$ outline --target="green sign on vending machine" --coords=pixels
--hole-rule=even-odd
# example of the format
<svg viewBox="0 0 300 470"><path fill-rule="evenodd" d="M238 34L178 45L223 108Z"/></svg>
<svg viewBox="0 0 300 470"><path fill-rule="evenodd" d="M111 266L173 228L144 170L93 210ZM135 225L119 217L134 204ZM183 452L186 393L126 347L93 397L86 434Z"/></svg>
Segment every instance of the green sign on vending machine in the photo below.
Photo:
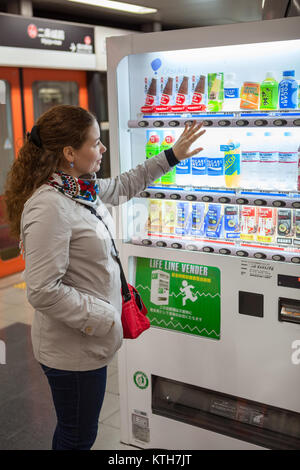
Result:
<svg viewBox="0 0 300 470"><path fill-rule="evenodd" d="M136 287L139 291L148 310L148 316L152 326L215 339L220 339L220 270L215 267L165 260L149 258L137 258L136 271Z"/></svg>

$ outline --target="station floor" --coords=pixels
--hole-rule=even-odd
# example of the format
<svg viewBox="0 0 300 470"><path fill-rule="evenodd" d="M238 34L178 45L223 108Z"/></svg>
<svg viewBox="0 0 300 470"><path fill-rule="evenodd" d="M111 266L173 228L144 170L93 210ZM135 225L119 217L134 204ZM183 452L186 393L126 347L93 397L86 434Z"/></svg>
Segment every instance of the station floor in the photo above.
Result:
<svg viewBox="0 0 300 470"><path fill-rule="evenodd" d="M31 342L30 331L33 315L33 309L27 300L25 286L21 274L22 273L0 279L0 339L5 343L6 351L5 364L0 364L0 450L51 450L52 435L56 424L56 417L47 380L33 355ZM98 435L92 450L138 450L134 447L120 443L120 416L117 356L108 367L108 376L106 393L100 416Z"/></svg>

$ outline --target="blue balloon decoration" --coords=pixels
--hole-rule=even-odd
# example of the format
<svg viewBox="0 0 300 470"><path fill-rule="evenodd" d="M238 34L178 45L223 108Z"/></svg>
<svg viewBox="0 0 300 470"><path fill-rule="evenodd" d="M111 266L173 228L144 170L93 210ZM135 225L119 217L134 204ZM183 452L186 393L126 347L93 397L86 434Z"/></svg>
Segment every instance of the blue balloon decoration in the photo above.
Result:
<svg viewBox="0 0 300 470"><path fill-rule="evenodd" d="M157 73L157 70L161 67L162 63L160 59L158 58L156 59L155 59L151 62L151 66L154 72Z"/></svg>

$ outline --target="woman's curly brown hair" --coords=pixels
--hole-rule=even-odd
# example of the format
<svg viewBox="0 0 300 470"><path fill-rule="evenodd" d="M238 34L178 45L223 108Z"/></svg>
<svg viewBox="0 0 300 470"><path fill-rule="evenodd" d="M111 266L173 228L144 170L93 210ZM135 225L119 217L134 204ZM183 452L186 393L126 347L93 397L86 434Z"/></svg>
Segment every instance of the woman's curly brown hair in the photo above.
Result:
<svg viewBox="0 0 300 470"><path fill-rule="evenodd" d="M5 185L4 200L6 207L6 216L10 229L11 235L19 240L20 228L20 221L25 202L30 198L34 191L47 181L50 175L62 165L64 161L63 148L67 146L71 146L75 149L80 149L87 137L88 130L96 120L95 116L88 111L78 106L66 105L60 105L53 107L40 116L36 123L41 141L42 148L35 145L29 137L19 151L18 157L14 162L8 174Z"/></svg>

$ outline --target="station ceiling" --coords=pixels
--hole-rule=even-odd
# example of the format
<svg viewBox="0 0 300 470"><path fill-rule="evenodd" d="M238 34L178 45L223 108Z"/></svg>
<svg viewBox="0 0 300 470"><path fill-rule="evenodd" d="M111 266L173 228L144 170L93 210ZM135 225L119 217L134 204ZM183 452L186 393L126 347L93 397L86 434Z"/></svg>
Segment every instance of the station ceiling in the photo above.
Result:
<svg viewBox="0 0 300 470"><path fill-rule="evenodd" d="M32 0L33 15L69 21L78 21L85 23L114 26L147 31L147 25L151 32L155 23L154 28L160 28L159 23L162 30L238 23L243 22L260 21L262 18L262 8L263 0L127 0L127 2L158 9L158 12L154 14L142 15L130 14L78 3L74 3L67 0Z"/></svg>

